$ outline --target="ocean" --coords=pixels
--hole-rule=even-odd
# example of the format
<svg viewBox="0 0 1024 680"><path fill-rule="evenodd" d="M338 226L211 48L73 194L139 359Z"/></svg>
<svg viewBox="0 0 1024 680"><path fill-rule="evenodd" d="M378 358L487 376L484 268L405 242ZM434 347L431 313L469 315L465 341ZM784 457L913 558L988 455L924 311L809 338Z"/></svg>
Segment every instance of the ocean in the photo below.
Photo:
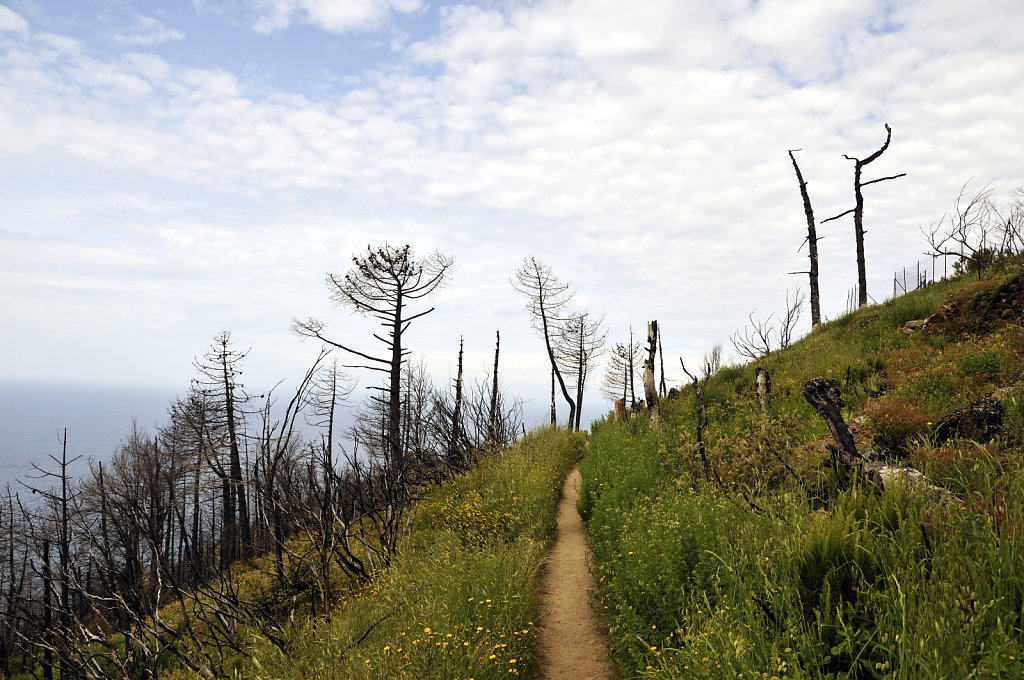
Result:
<svg viewBox="0 0 1024 680"><path fill-rule="evenodd" d="M124 386L120 385L71 385L0 382L0 491L9 483L13 491L25 493L24 489L16 480L37 484L33 463L46 470L57 471L57 465L51 457L60 460L65 427L67 432L68 459L81 456L70 470L74 477L88 473L88 460L107 460L130 431L133 419L150 433L167 420L167 407L177 393L169 387ZM47 481L42 486L51 486Z"/></svg>

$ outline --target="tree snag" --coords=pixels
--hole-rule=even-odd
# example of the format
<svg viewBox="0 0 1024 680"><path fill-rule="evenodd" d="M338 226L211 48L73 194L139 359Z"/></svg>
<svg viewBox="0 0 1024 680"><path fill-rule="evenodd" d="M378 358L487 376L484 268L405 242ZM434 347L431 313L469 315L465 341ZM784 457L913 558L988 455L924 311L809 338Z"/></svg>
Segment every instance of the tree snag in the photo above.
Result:
<svg viewBox="0 0 1024 680"><path fill-rule="evenodd" d="M649 411L651 424L657 426L659 422L659 402L657 386L655 378L655 360L657 352L658 330L658 320L649 321L647 334L648 340L647 357L644 362L644 379L645 399Z"/></svg>
<svg viewBox="0 0 1024 680"><path fill-rule="evenodd" d="M854 217L858 273L858 303L860 307L865 307L868 301L864 244L863 214L864 202L862 192L862 188L869 185L906 176L905 172L864 182L860 181L863 167L874 161L884 153L888 147L891 139L891 127L886 123L887 138L882 146L876 151L865 159L858 159L844 154L844 158L854 161L854 181L855 207L822 221L822 223L834 220L852 213Z"/></svg>
<svg viewBox="0 0 1024 680"><path fill-rule="evenodd" d="M768 371L762 367L757 367L755 371L755 381L758 399L761 410L765 410L770 402L771 390L771 380Z"/></svg>
<svg viewBox="0 0 1024 680"><path fill-rule="evenodd" d="M819 293L817 237L812 207L807 189L807 185L793 154L800 149L788 150L798 181L807 223L807 242L809 250L810 267L808 272L809 278L811 311L812 319L812 329L821 323Z"/></svg>

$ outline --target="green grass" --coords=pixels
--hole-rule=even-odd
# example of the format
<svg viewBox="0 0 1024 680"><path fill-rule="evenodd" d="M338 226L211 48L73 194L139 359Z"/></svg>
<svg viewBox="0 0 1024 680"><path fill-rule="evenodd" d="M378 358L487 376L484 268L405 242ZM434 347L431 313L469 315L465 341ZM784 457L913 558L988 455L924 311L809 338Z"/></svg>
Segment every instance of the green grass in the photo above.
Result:
<svg viewBox="0 0 1024 680"><path fill-rule="evenodd" d="M905 322L928 316L957 295L966 300L998 285L978 286L973 279L955 279L840 318L759 363L772 373L775 399L765 412L756 407L753 365L725 368L707 385L708 454L724 481L725 491L705 479L695 451L692 389L663 406L664 426L657 432L640 423L596 422L581 470L584 482L579 508L588 522L604 610L621 678L937 678L1024 677L1024 522L1024 414L1024 389L1018 388L1004 399L1003 434L993 442L954 441L935 446L928 438L937 419L1024 372L1024 334L1018 321L984 334L902 333ZM907 489L881 495L840 481L826 465L828 436L823 423L801 396L805 381L820 375L838 382L859 445L878 437L963 498L964 505L935 506ZM861 385L888 390L878 399L869 399ZM776 451L797 471L798 483L771 452Z"/></svg>
<svg viewBox="0 0 1024 680"><path fill-rule="evenodd" d="M583 453L584 438L559 430L544 429L527 437L516 447L489 456L472 472L431 490L417 506L406 544L390 570L341 598L330 621L315 617L298 624L285 653L254 639L253 658L238 667L240 678L477 678L532 677L534 672L535 624L538 581L547 545L553 536L557 503L565 475Z"/></svg>

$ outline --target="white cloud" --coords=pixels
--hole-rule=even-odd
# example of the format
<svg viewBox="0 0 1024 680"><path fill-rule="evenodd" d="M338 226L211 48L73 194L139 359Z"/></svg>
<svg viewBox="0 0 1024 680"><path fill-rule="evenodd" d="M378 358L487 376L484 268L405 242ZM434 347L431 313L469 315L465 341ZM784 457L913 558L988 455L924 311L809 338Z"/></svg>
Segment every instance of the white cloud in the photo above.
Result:
<svg viewBox="0 0 1024 680"><path fill-rule="evenodd" d="M158 20L152 17L141 15L136 15L136 24L129 29L116 32L112 35L117 42L127 45L145 46L158 44L169 41L185 40L186 34L179 30L166 27Z"/></svg>
<svg viewBox="0 0 1024 680"><path fill-rule="evenodd" d="M805 281L786 273L805 268L802 207L786 149L796 148L819 220L851 207L851 167L841 154L864 157L884 141L883 121L893 125L893 146L871 167L872 177L907 172L908 177L867 188L868 262L871 294L891 290L891 271L912 263L924 247L917 225L939 218L965 179L999 177L1006 188L1022 180L1019 111L1024 110L1024 47L1004 35L1019 28L1018 14L997 3L965 13L956 2L901 3L897 13L880 3L826 7L817 3L654 3L636 9L617 2L512 3L505 12L458 6L444 10L440 33L409 47L400 64L382 64L320 97L249 87L243 74L215 64L193 69L136 51L108 57L66 38L12 33L0 63L0 176L9 231L46 234L1 250L0 290L17 291L4 306L16 305L77 249L110 271L111 280L81 276L100 301L118 281L137 281L151 296L116 298L151 336L160 334L162 316L173 317L178 344L188 328L201 349L211 332L228 323L268 338L268 350L289 354L288 317L324 311L323 271L344 268L349 255L372 241L412 242L418 250L449 249L460 261L443 303L425 324L417 348L448 362L461 331L474 351L487 351L497 327L503 330L503 358L526 367L537 345L507 280L525 254L538 254L612 322L615 336L654 317L662 320L669 352L693 359L733 331L754 307L766 314L781 308L785 290ZM338 31L379 24L393 11L415 11L419 4L361 4L363 15L285 0L261 6L273 30L298 19ZM849 218L821 226L823 306L834 317L856 277ZM339 333L350 332L346 315L327 310ZM40 216L38 205L62 205L61 215ZM35 316L18 331L29 348ZM60 233L70 246L46 251ZM948 21L959 22L956 41L950 38ZM115 257L129 243L134 259Z"/></svg>
<svg viewBox="0 0 1024 680"><path fill-rule="evenodd" d="M7 7L0 5L0 32L7 32L27 35L29 31L29 26L27 21L20 15Z"/></svg>
<svg viewBox="0 0 1024 680"><path fill-rule="evenodd" d="M303 23L314 24L327 31L338 33L371 29L381 25L394 13L409 13L419 10L422 5L421 0L346 0L339 2L332 0L252 0L257 16L254 26L256 31L268 33L287 28L296 18Z"/></svg>

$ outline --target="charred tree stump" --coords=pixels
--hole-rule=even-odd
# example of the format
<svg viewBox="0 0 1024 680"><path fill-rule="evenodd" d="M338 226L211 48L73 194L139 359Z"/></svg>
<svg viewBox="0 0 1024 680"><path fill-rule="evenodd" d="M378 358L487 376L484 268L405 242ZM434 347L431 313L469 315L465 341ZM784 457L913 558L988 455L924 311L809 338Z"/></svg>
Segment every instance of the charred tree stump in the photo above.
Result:
<svg viewBox="0 0 1024 680"><path fill-rule="evenodd" d="M825 421L835 442L835 446L828 446L834 457L847 471L852 473L868 487L881 491L890 490L901 484L923 491L931 501L940 503L953 502L962 505L962 500L914 468L890 465L887 461L879 460L870 450L866 456L857 449L852 432L841 415L843 404L839 390L834 382L823 378L814 378L805 385L803 392L805 399L814 407Z"/></svg>
<svg viewBox="0 0 1024 680"><path fill-rule="evenodd" d="M1001 403L992 392L965 406L954 410L937 423L932 435L932 440L938 444L943 443L951 439L967 437L987 441L997 434L1001 428L1003 416L1003 408Z"/></svg>
<svg viewBox="0 0 1024 680"><path fill-rule="evenodd" d="M767 370L762 367L757 367L755 371L755 380L758 400L761 410L765 410L770 402L771 394L771 379Z"/></svg>
<svg viewBox="0 0 1024 680"><path fill-rule="evenodd" d="M620 422L626 418L625 398L614 401L614 416L615 422Z"/></svg>

